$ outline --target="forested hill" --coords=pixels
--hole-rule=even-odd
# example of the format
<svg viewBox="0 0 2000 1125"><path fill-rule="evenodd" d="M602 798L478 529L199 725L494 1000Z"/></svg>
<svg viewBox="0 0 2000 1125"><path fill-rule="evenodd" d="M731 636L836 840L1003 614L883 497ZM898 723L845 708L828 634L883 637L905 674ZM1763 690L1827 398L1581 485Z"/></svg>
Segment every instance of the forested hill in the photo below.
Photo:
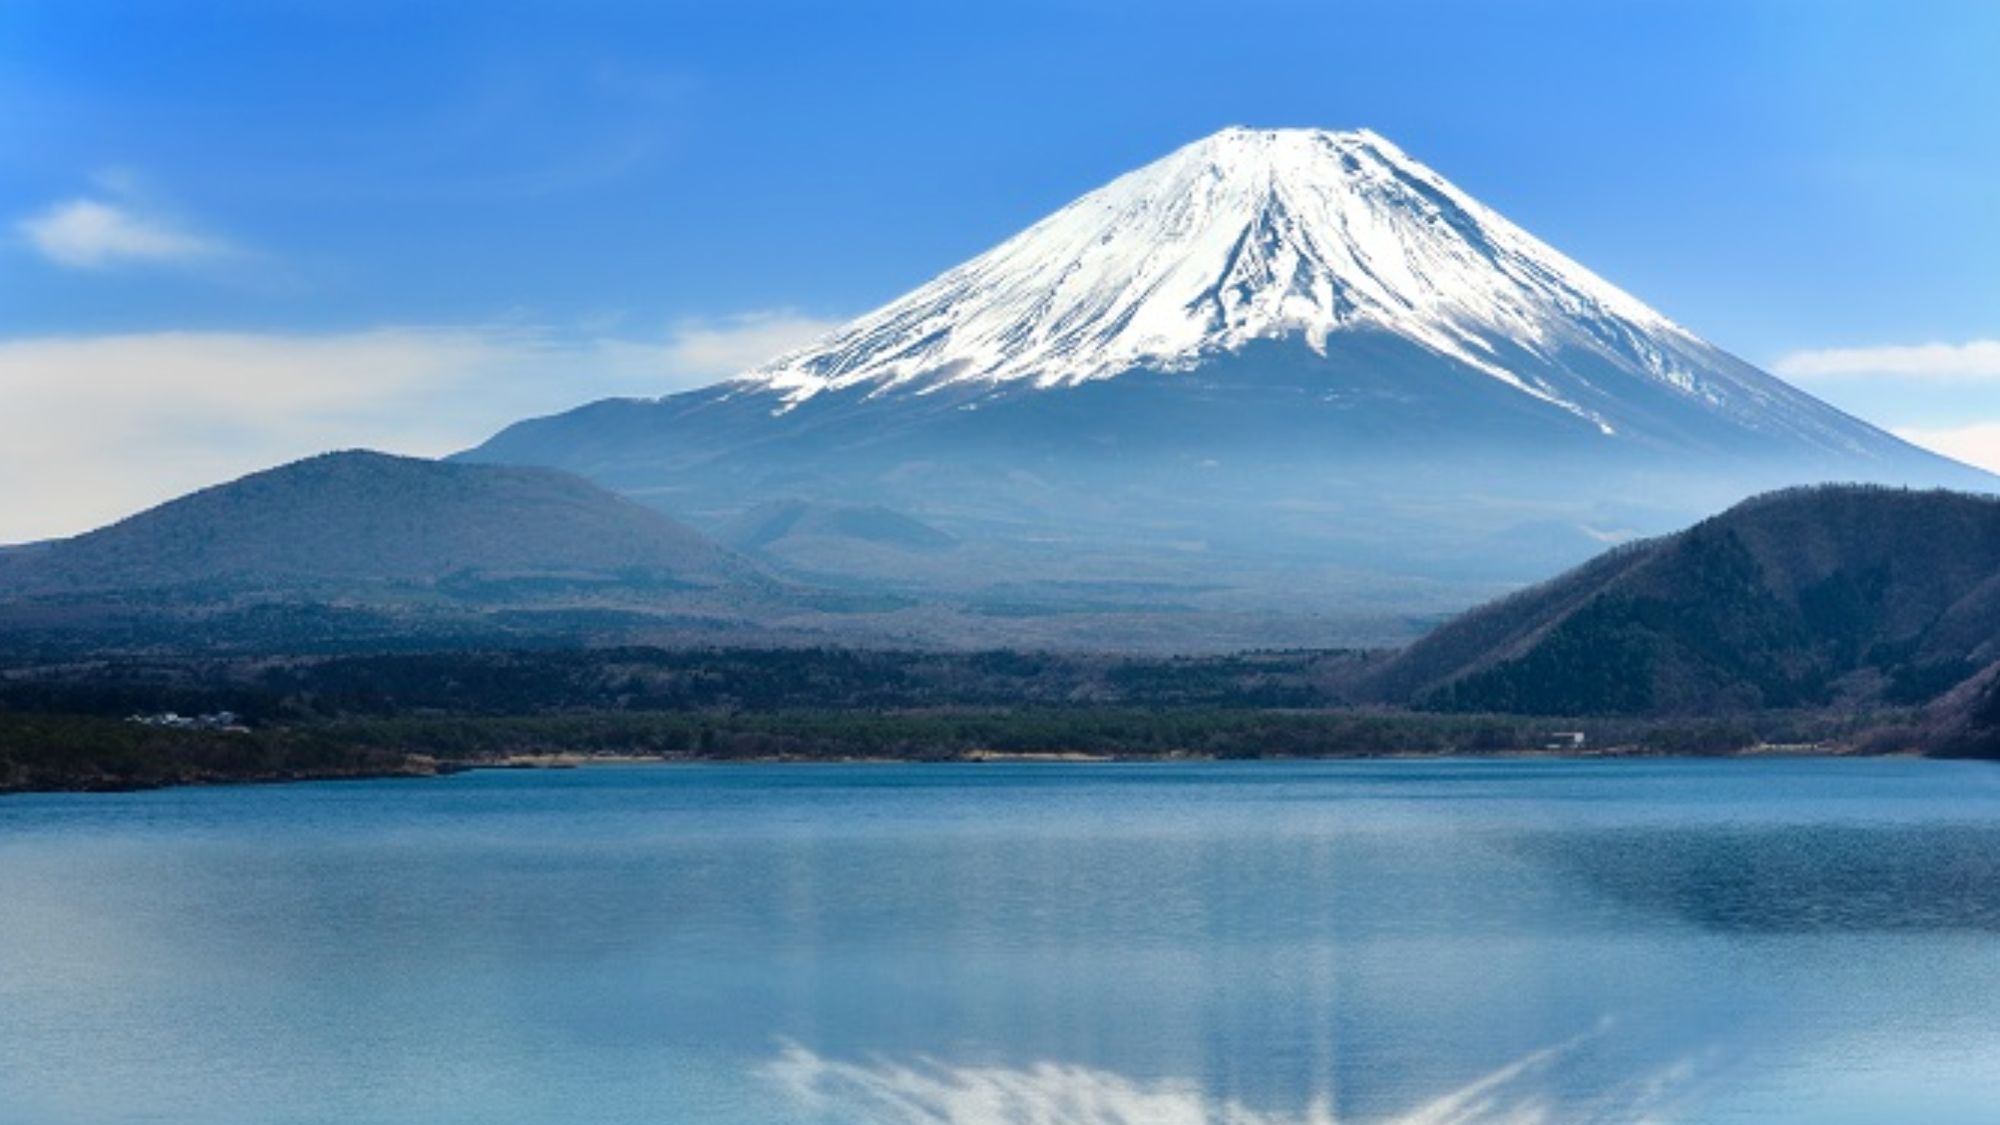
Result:
<svg viewBox="0 0 2000 1125"><path fill-rule="evenodd" d="M1684 714L1856 703L1916 704L1934 699L2000 658L2000 499L1978 495L1859 486L1833 486L1780 492L1753 499L1680 533L1619 549L1547 583L1466 614L1410 647L1374 674L1373 690L1383 697L1441 709L1556 714Z"/></svg>

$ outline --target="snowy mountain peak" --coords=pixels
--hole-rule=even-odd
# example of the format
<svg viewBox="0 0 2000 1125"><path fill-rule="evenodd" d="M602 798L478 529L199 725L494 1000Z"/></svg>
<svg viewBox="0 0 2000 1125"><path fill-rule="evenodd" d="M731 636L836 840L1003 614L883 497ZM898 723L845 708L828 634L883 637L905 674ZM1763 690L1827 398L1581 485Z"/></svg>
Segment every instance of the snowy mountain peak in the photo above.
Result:
<svg viewBox="0 0 2000 1125"><path fill-rule="evenodd" d="M1184 602L1201 645L1213 645L1248 606L1266 606L1310 645L1320 611L1404 618L1441 612L1433 592L1472 580L1520 583L1592 554L1608 538L1667 530L1766 487L1829 480L1992 488L1990 479L1926 454L1699 340L1532 237L1373 133L1227 128L1109 183L897 301L739 379L647 402L614 399L513 426L467 456L497 463L558 465L725 523L774 502L883 507L940 527L956 545L920 556L850 539L783 557L804 573L844 574L866 589L951 591L950 600L878 627L898 631L927 619L960 644L997 615L979 607L1049 596L1080 646L1099 647L1130 604L1137 634L1159 643ZM1035 647L1055 635L1045 622L998 635Z"/></svg>
<svg viewBox="0 0 2000 1125"><path fill-rule="evenodd" d="M787 409L823 391L853 387L921 393L961 383L1060 387L1143 369L1176 372L1257 339L1294 338L1321 352L1334 333L1374 330L1393 333L1610 431L1613 425L1539 364L1511 364L1505 357L1523 352L1544 361L1580 347L1610 359L1622 370L1713 401L1721 391L1702 385L1684 351L1705 346L1662 316L1516 227L1371 131L1231 128L1201 139L1087 194L1000 245L819 341L746 374L744 384L782 394Z"/></svg>

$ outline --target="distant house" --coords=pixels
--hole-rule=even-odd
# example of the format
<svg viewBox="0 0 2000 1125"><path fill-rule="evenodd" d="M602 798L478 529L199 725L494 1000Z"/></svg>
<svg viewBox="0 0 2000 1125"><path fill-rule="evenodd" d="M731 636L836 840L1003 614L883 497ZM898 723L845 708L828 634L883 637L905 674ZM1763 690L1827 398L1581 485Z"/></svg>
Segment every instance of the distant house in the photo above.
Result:
<svg viewBox="0 0 2000 1125"><path fill-rule="evenodd" d="M171 711L167 711L149 715L135 714L127 717L127 722L140 725L181 729L193 727L193 719Z"/></svg>
<svg viewBox="0 0 2000 1125"><path fill-rule="evenodd" d="M1545 743L1545 749L1552 751L1576 751L1584 749L1587 743L1586 732L1578 731L1551 732Z"/></svg>
<svg viewBox="0 0 2000 1125"><path fill-rule="evenodd" d="M127 717L127 722L141 725L174 729L192 729L240 732L249 730L238 713L226 710L194 716L184 716L172 710L153 714L135 714Z"/></svg>

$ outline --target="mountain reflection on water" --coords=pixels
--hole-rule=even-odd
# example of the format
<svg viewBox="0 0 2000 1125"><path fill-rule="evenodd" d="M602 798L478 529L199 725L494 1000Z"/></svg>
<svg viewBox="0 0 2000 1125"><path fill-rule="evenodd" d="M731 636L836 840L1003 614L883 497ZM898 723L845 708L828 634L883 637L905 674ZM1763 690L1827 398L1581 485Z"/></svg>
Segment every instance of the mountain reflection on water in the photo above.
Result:
<svg viewBox="0 0 2000 1125"><path fill-rule="evenodd" d="M794 1043L765 1067L765 1074L788 1095L794 1106L818 1119L902 1125L1341 1125L1331 1091L1317 1091L1300 1113L1264 1111L1207 1094L1196 1082L1172 1079L1142 1082L1112 1072L1050 1062L1020 1068L951 1064L929 1057L897 1061L844 1062L826 1059ZM1629 1125L1664 1120L1695 1087L1701 1061L1692 1055L1603 1088L1589 1098L1565 1100L1558 1112L1549 1090L1572 1083L1554 1079L1600 1031L1530 1053L1402 1113L1374 1119L1380 1125L1526 1125L1559 1120L1577 1125Z"/></svg>

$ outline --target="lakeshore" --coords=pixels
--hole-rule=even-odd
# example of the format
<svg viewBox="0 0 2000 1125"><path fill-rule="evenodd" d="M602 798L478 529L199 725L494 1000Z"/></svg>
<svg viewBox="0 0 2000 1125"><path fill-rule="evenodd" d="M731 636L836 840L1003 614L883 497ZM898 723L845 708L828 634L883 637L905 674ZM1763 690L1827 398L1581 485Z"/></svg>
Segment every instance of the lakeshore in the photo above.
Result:
<svg viewBox="0 0 2000 1125"><path fill-rule="evenodd" d="M1531 743L1540 720L1496 716L1470 728L1425 715L1334 712L1265 714L1139 716L1081 711L1066 715L945 715L565 716L560 722L465 718L223 731L172 731L80 716L0 716L0 795L31 792L111 792L189 786L401 778L432 779L478 770L562 770L609 766L811 764L1035 765L1464 759L1601 761L1682 758L1836 758L1916 756L1914 748L1857 737L1837 741L1697 745L1686 729L1664 723L1620 741L1558 749ZM1161 744L1165 727L1202 732L1202 745ZM1508 744L1495 731L1523 731L1529 739Z"/></svg>

